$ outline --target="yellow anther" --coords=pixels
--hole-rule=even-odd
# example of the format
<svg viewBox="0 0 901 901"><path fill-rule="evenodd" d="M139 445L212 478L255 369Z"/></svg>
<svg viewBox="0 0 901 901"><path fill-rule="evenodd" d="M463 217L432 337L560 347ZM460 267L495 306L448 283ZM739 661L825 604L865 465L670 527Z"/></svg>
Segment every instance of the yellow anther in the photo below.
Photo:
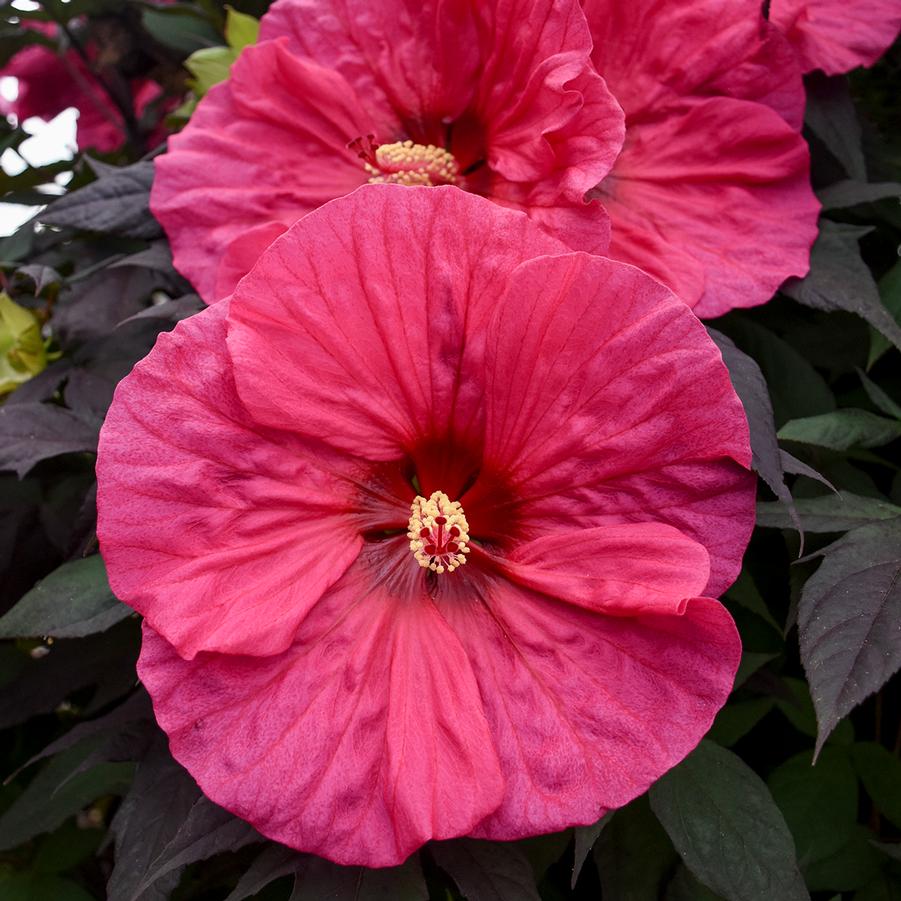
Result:
<svg viewBox="0 0 901 901"><path fill-rule="evenodd" d="M422 185L431 186L456 183L459 173L459 168L453 156L446 149L430 144L426 145L416 144L410 140L378 146L374 152L374 163L364 161L364 167L370 175L369 183L390 183L406 185Z"/></svg>
<svg viewBox="0 0 901 901"><path fill-rule="evenodd" d="M452 572L467 561L465 555L470 553L468 524L460 502L451 502L448 496L438 490L427 499L418 495L411 505L411 513L407 535L410 541L410 549L420 566L437 573Z"/></svg>

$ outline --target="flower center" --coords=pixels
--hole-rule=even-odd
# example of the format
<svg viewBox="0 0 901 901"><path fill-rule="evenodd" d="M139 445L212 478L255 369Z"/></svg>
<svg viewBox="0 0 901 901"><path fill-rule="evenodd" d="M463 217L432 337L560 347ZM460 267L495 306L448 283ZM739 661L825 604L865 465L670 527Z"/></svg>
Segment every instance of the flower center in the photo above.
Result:
<svg viewBox="0 0 901 901"><path fill-rule="evenodd" d="M437 490L427 499L417 495L411 505L411 515L407 534L410 541L410 548L419 565L437 573L452 572L467 561L465 555L471 551L466 545L469 540L467 519L459 502L451 502L446 494Z"/></svg>
<svg viewBox="0 0 901 901"><path fill-rule="evenodd" d="M416 185L433 186L458 183L459 167L453 155L445 149L431 144L427 145L417 144L410 140L382 145L376 143L372 134L363 138L357 138L348 145L364 162L364 168L370 174L369 183L389 183L411 186Z"/></svg>

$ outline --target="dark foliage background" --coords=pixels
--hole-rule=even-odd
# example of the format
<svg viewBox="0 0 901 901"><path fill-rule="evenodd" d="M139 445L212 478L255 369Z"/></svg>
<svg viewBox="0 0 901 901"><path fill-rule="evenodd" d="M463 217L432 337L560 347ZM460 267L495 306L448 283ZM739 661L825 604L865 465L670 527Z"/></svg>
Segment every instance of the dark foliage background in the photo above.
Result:
<svg viewBox="0 0 901 901"><path fill-rule="evenodd" d="M165 240L146 203L153 173L150 123L133 119L122 151L0 176L2 199L48 207L13 235L0 241L0 284L10 300L35 314L42 330L37 341L0 312L0 375L11 365L19 374L17 388L0 397L0 779L0 900L31 901L263 899L389 901L555 901L572 898L612 901L794 901L804 899L901 900L901 721L895 672L901 664L901 264L901 96L901 53L896 47L875 69L839 78L811 77L806 131L813 154L813 179L825 209L810 276L791 283L767 306L731 314L711 324L750 418L760 489L759 520L740 579L724 598L740 627L746 651L732 697L695 753L635 802L592 827L506 845L464 840L434 844L396 870L343 869L274 844L202 797L191 778L171 758L135 675L140 623L109 591L95 536L94 456L98 431L117 381L150 349L157 335L202 307L189 285L174 272ZM189 53L225 44L226 10L215 0L156 7L146 2L49 1L30 14L0 2L0 64L40 34L22 27L21 17L69 23L72 34L105 41L107 77L150 75L178 99L204 78L181 67ZM65 196L55 200L39 188L64 170L74 173ZM0 150L16 149L27 135L0 121ZM244 2L237 9L259 16L267 3Z"/></svg>

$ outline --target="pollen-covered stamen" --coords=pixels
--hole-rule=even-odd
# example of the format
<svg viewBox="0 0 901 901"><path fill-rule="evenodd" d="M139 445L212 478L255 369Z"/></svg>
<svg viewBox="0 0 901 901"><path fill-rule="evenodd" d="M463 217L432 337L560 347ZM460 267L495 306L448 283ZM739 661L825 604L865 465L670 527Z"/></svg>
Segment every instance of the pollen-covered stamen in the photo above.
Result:
<svg viewBox="0 0 901 901"><path fill-rule="evenodd" d="M357 141L350 143L364 162L364 167L370 175L369 183L392 183L410 186L417 185L434 186L458 183L459 167L453 156L445 149L431 144L427 145L417 144L409 140L390 144L376 145L370 135L365 139L356 139L362 143L357 147Z"/></svg>
<svg viewBox="0 0 901 901"><path fill-rule="evenodd" d="M437 573L452 572L467 561L465 555L470 553L468 524L460 503L451 501L444 492L436 491L427 499L418 495L411 505L411 515L407 534L410 541L410 548L419 565Z"/></svg>

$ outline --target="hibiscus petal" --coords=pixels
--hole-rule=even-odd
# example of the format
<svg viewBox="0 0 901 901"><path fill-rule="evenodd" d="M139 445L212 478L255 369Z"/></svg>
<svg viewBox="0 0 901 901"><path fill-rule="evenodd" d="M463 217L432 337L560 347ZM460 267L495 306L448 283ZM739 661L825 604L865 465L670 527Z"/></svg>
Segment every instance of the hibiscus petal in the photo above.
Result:
<svg viewBox="0 0 901 901"><path fill-rule="evenodd" d="M187 659L204 650L259 655L279 653L289 645L303 616L357 556L362 542L346 512L351 501L352 464L289 435L252 426L239 402L231 379L225 346L225 303L180 323L172 333L162 335L153 351L120 383L101 434L98 459L98 533L113 592L145 617Z"/></svg>
<svg viewBox="0 0 901 901"><path fill-rule="evenodd" d="M486 466L493 472L509 474L513 495L522 499L516 512L523 533L532 538L560 528L590 527L618 522L651 521L668 523L705 546L711 554L711 577L707 592L718 594L737 574L754 518L755 479L751 473L747 422L718 351L693 313L647 275L631 267L580 253L528 261L515 271L489 328L489 360L486 376ZM463 504L472 522L497 499L487 498L474 504L464 495Z"/></svg>
<svg viewBox="0 0 901 901"><path fill-rule="evenodd" d="M172 753L192 774L206 795L278 842L345 864L396 866L425 841L462 835L499 805L505 786L477 684L461 644L427 597L394 598L382 585L374 585L366 567L357 566L316 606L302 624L294 644L282 655L264 660L209 654L184 662L164 640L147 628L138 671L153 698L157 719L170 738Z"/></svg>
<svg viewBox="0 0 901 901"><path fill-rule="evenodd" d="M632 123L626 147L613 173L597 191L613 220L611 255L640 266L665 283L701 316L707 318L767 301L788 275L804 276L809 268L809 252L817 233L818 204L809 185L809 153L804 140L775 113L761 105L719 97L674 110L661 119Z"/></svg>
<svg viewBox="0 0 901 901"><path fill-rule="evenodd" d="M454 119L462 113L472 98L479 69L479 42L475 18L475 5L465 0L358 0L278 0L261 20L261 40L287 36L293 50L326 67L338 71L360 95L386 109L406 110L413 122L426 116L438 122L443 118ZM432 140L439 137L422 135L418 138ZM385 135L375 135L381 140L390 139Z"/></svg>
<svg viewBox="0 0 901 901"><path fill-rule="evenodd" d="M647 614L636 618L607 617L509 585L498 584L488 591L482 603L447 603L441 608L465 647L481 691L508 787L502 805L471 832L478 837L503 840L596 822L606 810L626 804L687 755L697 745L730 692L741 651L739 636L726 610L717 602L703 597L687 601L682 616Z"/></svg>
<svg viewBox="0 0 901 901"><path fill-rule="evenodd" d="M230 303L228 345L234 362L238 391L251 413L262 423L295 428L370 460L391 460L410 452L423 434L440 440L452 431L463 444L481 431L483 326L505 287L510 271L525 257L565 249L522 216L454 188L370 185L342 200L317 210L279 239L238 287Z"/></svg>
<svg viewBox="0 0 901 901"><path fill-rule="evenodd" d="M575 531L557 532L518 546L504 559L504 569L509 578L531 589L596 612L612 615L633 616L644 613L683 613L687 599L698 595L706 587L710 571L709 556L704 547L670 526L657 523L630 523Z"/></svg>
<svg viewBox="0 0 901 901"><path fill-rule="evenodd" d="M841 74L859 66L872 66L898 36L901 26L901 6L894 0L772 0L770 7L770 20L782 29L798 54L804 71L819 69L830 75Z"/></svg>
<svg viewBox="0 0 901 901"><path fill-rule="evenodd" d="M485 128L490 167L509 180L517 182L548 181L576 202L609 171L621 147L624 131L622 110L590 63L591 38L579 3L556 0L505 0L482 5L483 31L492 36L484 54L484 66L474 107Z"/></svg>
<svg viewBox="0 0 901 901"><path fill-rule="evenodd" d="M199 105L188 126L170 141L171 152L156 160L157 174L151 196L151 208L166 230L173 247L175 266L191 281L208 304L229 294L237 280L232 267L216 266L224 248L251 231L279 223L286 228L310 210L365 183L368 177L359 158L346 145L356 137L378 130L380 110L367 108L340 75L288 52L286 40L265 42L245 49L233 67L229 81L214 87Z"/></svg>
<svg viewBox="0 0 901 901"><path fill-rule="evenodd" d="M760 0L694 0L690 3L662 0L581 0L594 42L592 60L631 119L658 116L673 102L692 97L699 99L724 96L765 104L778 111L793 127L800 129L804 107L804 90L799 70L787 41L763 18Z"/></svg>
<svg viewBox="0 0 901 901"><path fill-rule="evenodd" d="M586 0L585 9L595 43L593 61L626 111L626 142L611 175L591 194L603 201L611 217L613 229L610 255L639 266L664 282L702 317L715 317L733 308L764 304L786 278L808 272L809 252L817 232L818 205L809 183L809 154L799 131L805 99L800 71L787 44L762 17L760 0L700 0L693 2Z"/></svg>

